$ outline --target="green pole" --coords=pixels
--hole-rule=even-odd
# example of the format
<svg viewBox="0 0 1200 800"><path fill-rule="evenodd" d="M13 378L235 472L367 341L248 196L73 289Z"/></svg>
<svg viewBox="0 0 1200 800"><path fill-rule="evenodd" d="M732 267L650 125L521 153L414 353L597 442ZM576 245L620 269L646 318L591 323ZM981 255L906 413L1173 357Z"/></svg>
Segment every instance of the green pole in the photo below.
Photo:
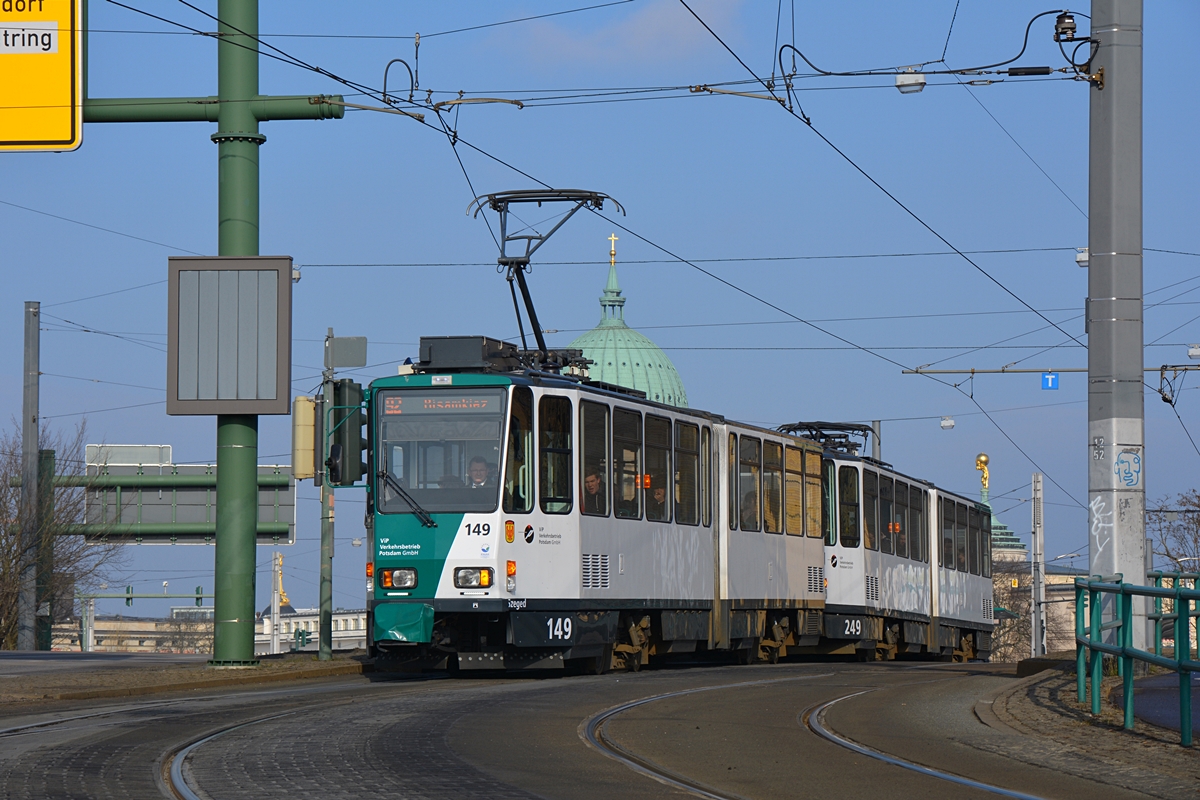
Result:
<svg viewBox="0 0 1200 800"><path fill-rule="evenodd" d="M50 651L52 644L52 628L55 604L53 575L55 530L54 519L54 491L55 451L42 449L38 455L38 468L39 472L37 510L38 549L36 563L36 579L35 602L37 613L35 617L35 650ZM42 616L41 611L44 606L48 606L48 614Z"/></svg>
<svg viewBox="0 0 1200 800"><path fill-rule="evenodd" d="M1091 693L1092 715L1099 715L1101 710L1101 692L1103 657L1100 651L1092 649L1090 653L1091 683ZM1091 590L1089 594L1089 610L1090 638L1092 642L1101 642L1101 603L1099 591ZM1093 576L1092 580L1101 581L1101 576Z"/></svg>
<svg viewBox="0 0 1200 800"><path fill-rule="evenodd" d="M318 660L324 661L332 659L332 565L334 550L334 490L327 471L321 489L321 525L319 611L319 635ZM323 410L328 416L321 427L322 431L330 431L334 403L333 390L333 370L327 368L323 376L324 403ZM328 449L322 444L322 452ZM332 338L332 327L328 334ZM324 463L317 468L324 469Z"/></svg>
<svg viewBox="0 0 1200 800"><path fill-rule="evenodd" d="M1174 648L1179 677L1181 745L1190 747L1193 740L1191 690L1191 673L1183 669L1183 662L1189 660L1191 654L1190 627L1190 614L1191 600L1182 595L1182 580L1177 578L1175 582L1176 586L1176 598L1174 603L1176 611Z"/></svg>
<svg viewBox="0 0 1200 800"><path fill-rule="evenodd" d="M1127 592L1127 584L1121 584L1122 592L1119 596L1121 617L1120 638L1122 653L1120 660L1122 669L1124 726L1125 730L1133 730L1135 724L1134 715L1133 668L1134 660L1132 655L1133 647L1133 605L1134 599L1132 594Z"/></svg>
<svg viewBox="0 0 1200 800"><path fill-rule="evenodd" d="M258 93L258 0L219 0L218 75L218 131L210 137L219 147L219 255L250 256L259 255L259 181L258 148L264 140L250 105ZM254 666L254 618L256 557L258 418L254 415L218 415L217 420L217 522L215 562L214 639L212 666Z"/></svg>

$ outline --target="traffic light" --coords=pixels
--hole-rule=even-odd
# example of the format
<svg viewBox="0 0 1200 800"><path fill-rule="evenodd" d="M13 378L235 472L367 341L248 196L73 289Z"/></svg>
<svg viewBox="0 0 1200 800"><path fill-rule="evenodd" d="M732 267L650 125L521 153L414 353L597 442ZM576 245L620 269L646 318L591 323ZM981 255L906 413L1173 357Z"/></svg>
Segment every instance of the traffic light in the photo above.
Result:
<svg viewBox="0 0 1200 800"><path fill-rule="evenodd" d="M127 596L125 602L128 607L131 607L133 604L133 586L126 586L126 594Z"/></svg>
<svg viewBox="0 0 1200 800"><path fill-rule="evenodd" d="M294 634L295 643L294 648L296 650L300 650L308 644L310 633L306 630L298 628Z"/></svg>
<svg viewBox="0 0 1200 800"><path fill-rule="evenodd" d="M196 595L195 602L196 607L202 607L203 603L203 597L202 599L203 591L202 586L197 586L195 592Z"/></svg>
<svg viewBox="0 0 1200 800"><path fill-rule="evenodd" d="M365 417L362 411L363 389L361 385L349 379L338 379L334 384L329 456L326 462L329 480L332 485L347 486L353 485L367 472L363 457L368 443L363 435Z"/></svg>

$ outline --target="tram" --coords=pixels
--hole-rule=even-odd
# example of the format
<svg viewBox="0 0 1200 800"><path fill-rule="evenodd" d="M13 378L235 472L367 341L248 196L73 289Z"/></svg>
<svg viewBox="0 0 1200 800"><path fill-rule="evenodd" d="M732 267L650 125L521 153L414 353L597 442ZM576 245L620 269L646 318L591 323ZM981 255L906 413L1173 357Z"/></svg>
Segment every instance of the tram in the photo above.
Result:
<svg viewBox="0 0 1200 800"><path fill-rule="evenodd" d="M801 436L735 422L715 414L648 401L641 393L588 380L564 358L559 369L532 369L516 346L483 337L422 337L420 362L409 373L374 380L365 394L367 435L368 645L378 668L634 670L669 653L722 654L747 664L801 653L890 658L908 654L960 659L988 657L991 631L990 516L986 508L872 461Z"/></svg>

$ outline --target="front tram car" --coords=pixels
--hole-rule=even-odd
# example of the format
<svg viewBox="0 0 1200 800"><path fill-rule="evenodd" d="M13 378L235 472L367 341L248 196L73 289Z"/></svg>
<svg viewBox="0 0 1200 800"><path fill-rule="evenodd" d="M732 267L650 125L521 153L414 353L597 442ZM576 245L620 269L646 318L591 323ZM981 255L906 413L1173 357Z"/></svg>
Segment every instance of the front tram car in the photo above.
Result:
<svg viewBox="0 0 1200 800"><path fill-rule="evenodd" d="M986 655L979 633L991 626L973 613L981 570L931 569L926 557L942 552L931 528L921 553L871 550L857 562L885 586L922 584L923 590L902 589L896 602L840 595L837 620L826 614L826 575L831 594L840 590L841 569L828 570L830 553L851 562L864 547L837 533L864 515L847 516L851 489L838 481L845 467L855 471L853 502L863 509L870 502L858 492L868 474L892 474L801 437L730 422L717 415L650 402L635 392L552 371L531 369L515 346L480 337L440 337L421 340L421 360L412 373L375 380L368 391L368 638L378 668L478 669L560 668L570 664L592 671L635 669L662 654L727 651L743 662L775 659L790 652L865 652L888 639L897 622L922 624L926 654ZM913 496L924 497L924 516L904 518L917 528L928 528L945 507L963 511L964 564L983 564L968 509L979 509L919 482L900 478ZM865 627L852 643L829 626L853 616ZM971 643L941 644L943 629L967 636ZM870 653L914 652L908 646Z"/></svg>

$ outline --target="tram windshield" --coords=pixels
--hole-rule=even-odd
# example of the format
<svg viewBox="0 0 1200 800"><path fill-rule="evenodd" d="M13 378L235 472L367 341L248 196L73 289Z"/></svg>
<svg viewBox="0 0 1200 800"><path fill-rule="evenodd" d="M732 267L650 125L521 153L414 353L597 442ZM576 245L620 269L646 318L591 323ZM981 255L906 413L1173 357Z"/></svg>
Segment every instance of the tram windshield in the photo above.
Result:
<svg viewBox="0 0 1200 800"><path fill-rule="evenodd" d="M379 425L376 452L378 464L424 510L430 512L489 512L497 508L504 404L504 389L418 389L380 392L377 399ZM413 513L413 507L386 481L378 481L376 504L380 513Z"/></svg>

